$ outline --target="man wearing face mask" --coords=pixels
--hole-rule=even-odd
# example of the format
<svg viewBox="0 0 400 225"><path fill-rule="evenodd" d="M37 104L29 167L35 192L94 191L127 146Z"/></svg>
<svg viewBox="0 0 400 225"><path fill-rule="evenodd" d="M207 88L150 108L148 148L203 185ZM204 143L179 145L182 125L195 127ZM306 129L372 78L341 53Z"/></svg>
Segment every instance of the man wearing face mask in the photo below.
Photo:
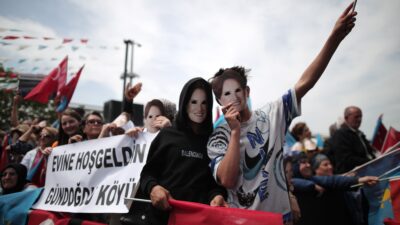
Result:
<svg viewBox="0 0 400 225"><path fill-rule="evenodd" d="M245 67L234 67L220 70L216 73L211 81L212 89L219 104L223 106L222 110L227 122L219 125L213 132L208 143L208 154L211 160L210 166L215 180L228 189L228 203L233 207L281 213L286 224L291 222L291 210L288 196L288 192L283 164L283 145L286 131L293 118L300 114L300 102L302 98L316 83L323 73L339 44L350 32L354 26L356 12L351 11L352 3L346 9L338 19L328 39L319 54L304 72L295 86L275 102L268 103L263 107L254 111L250 110L247 104L247 99L251 90L247 85L247 77Z"/></svg>

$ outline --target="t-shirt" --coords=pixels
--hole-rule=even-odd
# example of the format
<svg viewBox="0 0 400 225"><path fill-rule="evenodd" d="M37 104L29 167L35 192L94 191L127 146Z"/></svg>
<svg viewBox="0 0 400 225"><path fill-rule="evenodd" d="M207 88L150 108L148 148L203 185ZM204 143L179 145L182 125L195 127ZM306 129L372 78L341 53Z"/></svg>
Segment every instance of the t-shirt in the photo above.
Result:
<svg viewBox="0 0 400 225"><path fill-rule="evenodd" d="M271 212L282 213L284 217L290 216L290 206L286 181L285 171L283 167L283 146L287 129L293 119L300 114L300 106L298 106L294 89L291 89L279 99L273 102L268 103L263 107L252 112L252 114L249 120L241 123L240 134L240 173L235 187L228 190L228 202L231 207L243 208ZM211 160L210 166L214 177L217 181L217 170L220 163L224 157L230 140L230 128L226 121L216 128L209 139L207 147L209 156Z"/></svg>

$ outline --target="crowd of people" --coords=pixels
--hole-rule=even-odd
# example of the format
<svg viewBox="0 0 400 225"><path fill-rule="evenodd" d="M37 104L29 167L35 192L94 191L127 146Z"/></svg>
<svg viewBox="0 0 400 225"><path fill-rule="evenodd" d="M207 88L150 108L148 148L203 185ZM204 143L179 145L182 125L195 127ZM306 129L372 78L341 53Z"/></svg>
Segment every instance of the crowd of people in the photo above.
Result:
<svg viewBox="0 0 400 225"><path fill-rule="evenodd" d="M181 90L177 113L175 104L163 99L153 99L146 104L144 112L144 127L135 127L130 121L133 100L141 90L141 82L126 89L123 113L111 123L105 123L101 114L97 112L86 113L73 109L67 109L59 115L58 129L50 126L50 122L36 118L30 121L12 121L13 128L3 138L2 151L7 151L9 164L1 166L1 194L4 195L45 186L45 169L32 175L32 171L39 163L44 163L55 147L115 135L125 134L134 137L140 132L147 132L154 135L145 165L142 170L137 197L151 199L151 204L133 204L129 214L121 217L121 224L167 224L171 207L168 200L173 199L202 203L217 207L231 207L280 213L285 224L366 224L365 206L353 185L360 183L375 185L379 178L371 176L358 177L345 173L376 157L374 150L359 129L362 116L361 109L355 106L346 107L344 114L345 122L341 124L327 142L329 146L325 148L318 148L307 125L303 123L296 124L289 130L292 120L300 114L301 99L318 81L340 43L354 27L356 12L352 12L350 4L339 18L321 51L300 77L297 83L277 100L266 104L261 108L253 110L247 105L251 90L247 83L248 70L239 66L221 69L208 81L199 77L189 80ZM213 95L221 106L225 121L214 128L212 121ZM286 132L292 132L297 141L288 154L283 151ZM94 216L89 219L109 223L109 218L103 216ZM13 109L11 118L16 118L17 110ZM77 217L88 218L77 213Z"/></svg>

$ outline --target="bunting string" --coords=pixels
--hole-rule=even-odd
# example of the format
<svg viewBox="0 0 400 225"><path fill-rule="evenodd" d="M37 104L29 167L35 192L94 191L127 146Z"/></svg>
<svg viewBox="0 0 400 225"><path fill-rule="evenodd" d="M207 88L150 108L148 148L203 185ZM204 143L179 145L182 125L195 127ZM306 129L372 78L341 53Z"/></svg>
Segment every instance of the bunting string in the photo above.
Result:
<svg viewBox="0 0 400 225"><path fill-rule="evenodd" d="M43 36L44 37L39 37L30 35L8 34L9 32L14 33L22 33L23 31L19 29L9 28L0 28L0 46L10 46L17 45L19 51L32 47L38 48L38 50L42 50L51 47L51 46L45 44L33 45L13 43L13 42L18 41L49 41L58 44L52 48L58 50L70 45L71 50L75 51L80 48L85 47L88 49L92 49L115 50L120 50L119 46L92 45L89 45L89 38L59 38Z"/></svg>

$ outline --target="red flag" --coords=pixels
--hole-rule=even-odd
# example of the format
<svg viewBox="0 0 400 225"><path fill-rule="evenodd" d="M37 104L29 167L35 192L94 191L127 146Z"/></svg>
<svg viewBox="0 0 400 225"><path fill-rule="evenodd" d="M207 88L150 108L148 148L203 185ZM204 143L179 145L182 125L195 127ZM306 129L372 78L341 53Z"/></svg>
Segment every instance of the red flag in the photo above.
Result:
<svg viewBox="0 0 400 225"><path fill-rule="evenodd" d="M387 218L384 220L384 224L387 225L400 225L400 221L396 221L389 218Z"/></svg>
<svg viewBox="0 0 400 225"><path fill-rule="evenodd" d="M46 172L47 166L47 157L42 156L42 158L39 162L39 164L35 165L34 168L33 174L28 174L29 177L28 178L31 182L33 184L37 186L38 187L44 187L45 183Z"/></svg>
<svg viewBox="0 0 400 225"><path fill-rule="evenodd" d="M50 96L51 95L57 91L58 93L65 85L67 73L67 67L68 57L65 57L59 65L50 72L48 76L47 76L36 86L26 95L24 99L27 100L35 101L43 104L47 103Z"/></svg>
<svg viewBox="0 0 400 225"><path fill-rule="evenodd" d="M56 110L57 112L61 112L65 110L67 107L72 97L78 82L82 71L84 67L83 65L79 70L69 82L68 84L63 87L60 91L59 95L56 97L58 98L60 102L59 105Z"/></svg>
<svg viewBox="0 0 400 225"><path fill-rule="evenodd" d="M393 212L394 214L394 218L395 220L400 222L400 179L393 179L395 180L390 180L390 190L392 205Z"/></svg>
<svg viewBox="0 0 400 225"><path fill-rule="evenodd" d="M378 150L381 150L387 133L387 129L386 128L382 122L382 119L383 115L381 114L378 119L377 122L371 142L373 147Z"/></svg>
<svg viewBox="0 0 400 225"><path fill-rule="evenodd" d="M77 224L84 225L105 225L107 224L97 222L84 220L76 219L72 219L67 215L64 213L57 212L53 212L42 210L32 210L29 214L29 220L28 225L52 224L57 225L65 225L74 224L79 225ZM44 223L42 222L47 221Z"/></svg>
<svg viewBox="0 0 400 225"><path fill-rule="evenodd" d="M88 43L88 39L80 39L81 43L83 44L87 44Z"/></svg>
<svg viewBox="0 0 400 225"><path fill-rule="evenodd" d="M47 224L57 224L57 220L58 221L62 219L66 216L60 213L53 212L42 210L32 210L29 214L29 216L28 225L37 225L41 224L45 221L47 221L46 225Z"/></svg>
<svg viewBox="0 0 400 225"><path fill-rule="evenodd" d="M399 142L400 142L400 132L396 130L392 127L391 126L387 134L381 150L382 154L383 153L391 147L395 145Z"/></svg>
<svg viewBox="0 0 400 225"><path fill-rule="evenodd" d="M168 225L207 225L211 224L228 225L234 225L238 224L245 225L283 225L283 219L281 214L235 208L216 207L212 207L204 204L173 200L169 200L169 202L172 207L169 218Z"/></svg>

